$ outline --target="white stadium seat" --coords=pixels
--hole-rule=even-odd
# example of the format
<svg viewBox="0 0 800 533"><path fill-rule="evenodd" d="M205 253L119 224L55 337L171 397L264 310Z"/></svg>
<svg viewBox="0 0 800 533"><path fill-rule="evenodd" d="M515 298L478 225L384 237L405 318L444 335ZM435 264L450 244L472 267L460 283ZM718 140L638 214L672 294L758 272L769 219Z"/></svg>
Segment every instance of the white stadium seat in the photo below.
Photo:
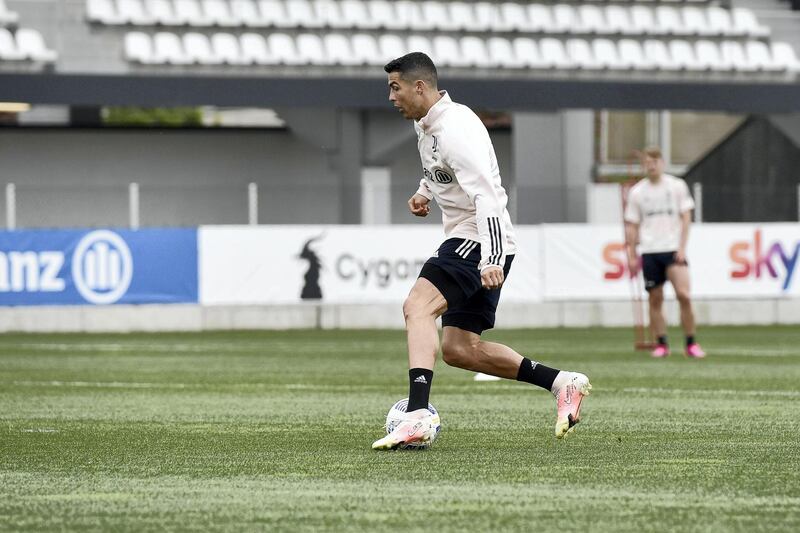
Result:
<svg viewBox="0 0 800 533"><path fill-rule="evenodd" d="M377 27L370 18L365 3L360 0L343 0L340 4L342 17L347 28L371 29Z"/></svg>
<svg viewBox="0 0 800 533"><path fill-rule="evenodd" d="M505 2L499 5L499 15L503 21L503 25L510 31L517 31L525 33L532 31L532 26L529 19L528 11L525 5L513 2Z"/></svg>
<svg viewBox="0 0 800 533"><path fill-rule="evenodd" d="M692 44L685 40L679 39L674 39L669 41L668 48L673 61L682 69L689 71L699 71L704 70L704 67L697 61Z"/></svg>
<svg viewBox="0 0 800 533"><path fill-rule="evenodd" d="M421 3L422 15L424 18L430 20L433 24L435 29L445 31L449 31L462 29L458 24L458 22L450 19L448 9L446 3L435 1L426 1Z"/></svg>
<svg viewBox="0 0 800 533"><path fill-rule="evenodd" d="M349 28L348 23L343 17L339 2L332 0L313 0L312 5L318 19L323 27L338 29Z"/></svg>
<svg viewBox="0 0 800 533"><path fill-rule="evenodd" d="M126 22L125 18L119 15L112 0L87 0L87 17L89 21L109 25L120 25Z"/></svg>
<svg viewBox="0 0 800 533"><path fill-rule="evenodd" d="M480 32L492 30L496 13L492 13L491 6L484 2L478 2L476 3L467 3L472 14L472 16L464 21L464 29L468 31ZM463 7L453 6L455 8L463 10Z"/></svg>
<svg viewBox="0 0 800 533"><path fill-rule="evenodd" d="M694 43L695 52L695 56L698 63L704 70L717 71L723 72L732 70L733 66L728 60L722 56L719 48L715 42L708 40L699 40Z"/></svg>
<svg viewBox="0 0 800 533"><path fill-rule="evenodd" d="M737 34L746 35L753 37L764 37L769 36L770 32L769 28L760 24L752 10L745 8L732 8L733 25Z"/></svg>
<svg viewBox="0 0 800 533"><path fill-rule="evenodd" d="M543 58L540 48L537 42L530 38L524 37L518 37L512 40L513 49L516 61L522 67L526 67L534 69L549 68L552 63ZM564 53L562 46L561 52Z"/></svg>
<svg viewBox="0 0 800 533"><path fill-rule="evenodd" d="M351 39L352 46L355 59L359 61L360 64L378 66L383 66L388 60L384 61L382 56L375 53L379 48L378 43L373 35L359 33L353 35Z"/></svg>
<svg viewBox="0 0 800 533"><path fill-rule="evenodd" d="M169 0L145 0L145 6L148 13L155 18L156 22L165 26L174 26L184 24L180 17L176 16L171 3Z"/></svg>
<svg viewBox="0 0 800 533"><path fill-rule="evenodd" d="M681 8L681 14L684 24L684 28L690 35L705 36L715 35L716 31L710 24L706 15L705 8L702 8L694 6L690 6Z"/></svg>
<svg viewBox="0 0 800 533"><path fill-rule="evenodd" d="M29 59L33 61L50 63L56 61L57 55L55 51L48 49L41 34L38 30L27 28L21 28L16 31L15 37L17 45L17 50L22 53Z"/></svg>
<svg viewBox="0 0 800 533"><path fill-rule="evenodd" d="M570 58L577 68L588 70L594 70L604 68L595 58L591 46L586 40L574 38L567 40L566 48Z"/></svg>
<svg viewBox="0 0 800 533"><path fill-rule="evenodd" d="M652 39L649 39L644 42L643 48L645 57L651 61L657 69L665 71L675 71L681 69L681 65L675 61L673 59L665 41Z"/></svg>
<svg viewBox="0 0 800 533"><path fill-rule="evenodd" d="M202 11L200 5L197 0L173 0L174 11L176 18L180 19L183 23L196 27L204 27L211 26L212 22Z"/></svg>
<svg viewBox="0 0 800 533"><path fill-rule="evenodd" d="M215 56L219 58L221 62L230 65L241 65L249 63L244 58L241 52L239 40L233 35L229 33L215 33L211 38L211 45Z"/></svg>
<svg viewBox="0 0 800 533"><path fill-rule="evenodd" d="M481 1L474 4L475 16L476 22L480 21L483 25L484 22L487 26L488 31L501 32L510 31L511 27L507 25L500 13L498 5L492 2Z"/></svg>
<svg viewBox="0 0 800 533"><path fill-rule="evenodd" d="M375 23L378 28L390 29L394 27L393 24L397 16L394 6L394 3L387 0L371 0L368 5L369 16Z"/></svg>
<svg viewBox="0 0 800 533"><path fill-rule="evenodd" d="M749 60L742 44L737 41L723 41L720 45L720 50L723 60L732 66L736 71L743 72L753 72L758 70L757 66L753 65Z"/></svg>
<svg viewBox="0 0 800 533"><path fill-rule="evenodd" d="M293 26L289 19L283 2L276 0L259 0L259 4L258 4L261 15L261 19L265 24L266 26L278 28L289 28Z"/></svg>
<svg viewBox="0 0 800 533"><path fill-rule="evenodd" d="M552 14L549 6L540 4L532 3L527 8L530 27L532 32L550 33L555 32Z"/></svg>
<svg viewBox="0 0 800 533"><path fill-rule="evenodd" d="M711 6L706 8L706 13L709 27L713 35L732 36L737 35L737 31L733 23L730 10L717 6Z"/></svg>
<svg viewBox="0 0 800 533"><path fill-rule="evenodd" d="M239 26L243 23L240 18L232 13L229 3L224 0L203 0L202 4L204 13L213 25L224 27L232 27Z"/></svg>
<svg viewBox="0 0 800 533"><path fill-rule="evenodd" d="M599 7L594 5L586 4L578 7L578 13L579 29L581 33L597 34L602 35L615 33L615 31L608 23L605 18L604 11Z"/></svg>
<svg viewBox="0 0 800 533"><path fill-rule="evenodd" d="M192 63L203 65L217 65L223 62L215 55L212 49L211 44L207 36L203 34L195 32L188 32L182 35L184 54L187 60Z"/></svg>
<svg viewBox="0 0 800 533"><path fill-rule="evenodd" d="M328 64L328 60L322 40L317 34L304 33L297 36L296 41L298 55L302 63L313 65L324 65Z"/></svg>
<svg viewBox="0 0 800 533"><path fill-rule="evenodd" d="M180 38L177 34L169 32L158 32L153 36L154 52L154 62L161 64L185 65L190 62L185 56Z"/></svg>
<svg viewBox="0 0 800 533"><path fill-rule="evenodd" d="M760 41L748 41L745 45L745 50L749 62L760 71L772 72L783 70L773 62L769 47L764 43Z"/></svg>
<svg viewBox="0 0 800 533"><path fill-rule="evenodd" d="M298 53L294 39L290 35L283 33L271 33L267 38L269 48L271 55L277 63L291 66L303 64L303 62Z"/></svg>
<svg viewBox="0 0 800 533"><path fill-rule="evenodd" d="M577 33L579 30L579 24L575 9L571 5L565 4L557 4L552 7L553 28L551 31L558 33Z"/></svg>
<svg viewBox="0 0 800 533"><path fill-rule="evenodd" d="M17 24L19 20L19 15L15 12L10 10L6 4L5 0L0 0L0 26L12 26Z"/></svg>
<svg viewBox="0 0 800 533"><path fill-rule="evenodd" d="M0 27L0 60L17 61L21 61L25 60L25 54L19 51L13 36L9 30L3 27Z"/></svg>
<svg viewBox="0 0 800 533"><path fill-rule="evenodd" d="M232 0L230 4L231 12L231 16L239 21L246 26L251 27L264 27L268 24L263 20L257 5L254 0Z"/></svg>
<svg viewBox="0 0 800 533"><path fill-rule="evenodd" d="M433 38L432 43L436 63L443 66L456 67L466 67L470 65L461 52L458 42L454 37L446 35L438 35Z"/></svg>
<svg viewBox="0 0 800 533"><path fill-rule="evenodd" d="M142 32L129 32L125 35L124 46L126 60L144 64L151 64L154 62L153 53L153 45L150 36Z"/></svg>
<svg viewBox="0 0 800 533"><path fill-rule="evenodd" d="M616 70L624 70L634 68L631 63L621 57L614 42L608 39L598 38L591 41L592 54L597 65L601 68Z"/></svg>
<svg viewBox="0 0 800 533"><path fill-rule="evenodd" d="M385 64L394 59L403 55L408 52L407 46L403 39L396 35L385 34L378 37L378 47L380 60Z"/></svg>
<svg viewBox="0 0 800 533"><path fill-rule="evenodd" d="M418 5L405 1L392 1L391 7L393 18L384 21L385 28L389 30L407 30L411 28L414 23L413 17L418 16L421 12Z"/></svg>
<svg viewBox="0 0 800 533"><path fill-rule="evenodd" d="M539 48L541 64L549 68L564 69L570 69L576 67L571 57L567 52L563 44L560 40L552 38L544 38L539 41Z"/></svg>
<svg viewBox="0 0 800 533"><path fill-rule="evenodd" d="M323 38L327 57L331 64L350 66L361 65L360 60L356 59L348 37L340 33L326 33Z"/></svg>
<svg viewBox="0 0 800 533"><path fill-rule="evenodd" d="M408 37L407 46L409 52L423 52L433 59L435 64L437 60L434 53L433 47L430 41L427 37L420 35L412 35Z"/></svg>
<svg viewBox="0 0 800 533"><path fill-rule="evenodd" d="M794 49L789 43L783 42L772 42L771 47L773 63L781 67L788 72L800 72L800 62Z"/></svg>
<svg viewBox="0 0 800 533"><path fill-rule="evenodd" d="M246 64L269 65L277 63L269 51L266 41L262 35L254 33L244 33L239 38L242 57L242 61Z"/></svg>
<svg viewBox="0 0 800 533"><path fill-rule="evenodd" d="M145 10L143 3L139 0L117 0L116 5L118 15L127 23L135 25L153 25L156 21L155 17Z"/></svg>
<svg viewBox="0 0 800 533"><path fill-rule="evenodd" d="M505 38L499 37L490 37L487 42L487 48L493 64L503 68L514 69L526 66L524 61L519 59L516 55L512 46L512 42Z"/></svg>
<svg viewBox="0 0 800 533"><path fill-rule="evenodd" d="M324 22L318 18L312 4L307 0L288 0L284 3L287 21L287 27L292 28L305 28L309 29L320 28L324 27Z"/></svg>
<svg viewBox="0 0 800 533"><path fill-rule="evenodd" d="M605 19L608 31L611 33L627 35L643 34L646 33L632 23L630 15L630 11L625 7L617 5L609 5L605 7Z"/></svg>
<svg viewBox="0 0 800 533"><path fill-rule="evenodd" d="M489 25L489 21L483 21L477 20L473 6L473 4L461 1L448 2L449 12L449 16L455 26L460 29L467 29L471 31L484 31L488 29Z"/></svg>
<svg viewBox="0 0 800 533"><path fill-rule="evenodd" d="M684 35L690 35L691 33L685 26L685 24L678 9L674 7L661 5L656 8L656 23L666 34L679 36Z"/></svg>
<svg viewBox="0 0 800 533"><path fill-rule="evenodd" d="M668 33L668 29L661 27L657 20L655 13L650 7L639 5L635 5L630 8L630 16L632 27L637 29L636 33L646 35L664 35Z"/></svg>
<svg viewBox="0 0 800 533"><path fill-rule="evenodd" d="M484 39L473 36L465 36L460 39L460 46L463 56L469 64L479 68L489 68L495 65L487 49Z"/></svg>
<svg viewBox="0 0 800 533"><path fill-rule="evenodd" d="M618 43L618 50L621 61L625 63L630 64L633 69L647 71L657 67L654 63L644 52L641 45L638 41L631 39L621 39Z"/></svg>

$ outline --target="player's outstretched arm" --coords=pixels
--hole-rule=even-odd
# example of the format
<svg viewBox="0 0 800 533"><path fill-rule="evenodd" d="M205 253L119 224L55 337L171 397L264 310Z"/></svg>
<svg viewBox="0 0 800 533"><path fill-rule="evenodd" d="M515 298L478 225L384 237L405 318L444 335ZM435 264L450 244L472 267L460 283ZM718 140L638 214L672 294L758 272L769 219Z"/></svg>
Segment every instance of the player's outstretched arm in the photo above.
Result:
<svg viewBox="0 0 800 533"><path fill-rule="evenodd" d="M424 196L416 192L408 201L409 211L416 216L423 217L427 216L430 210L429 204L430 200Z"/></svg>

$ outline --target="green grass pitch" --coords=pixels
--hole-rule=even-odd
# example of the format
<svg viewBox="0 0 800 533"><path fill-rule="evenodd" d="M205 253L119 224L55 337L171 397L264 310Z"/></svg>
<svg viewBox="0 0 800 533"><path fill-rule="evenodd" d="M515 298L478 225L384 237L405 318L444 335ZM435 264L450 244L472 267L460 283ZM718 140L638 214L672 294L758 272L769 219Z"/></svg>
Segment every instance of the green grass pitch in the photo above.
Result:
<svg viewBox="0 0 800 533"><path fill-rule="evenodd" d="M443 431L430 451L374 452L369 444L381 435L384 416L393 402L407 395L405 340L403 331L318 331L103 335L0 335L0 531L321 531L737 531L800 531L800 327L701 328L700 338L710 357L700 362L675 355L663 361L633 352L630 329L510 330L487 334L548 365L587 372L594 386L574 436L562 442L554 439L555 401L549 393L514 381L474 383L471 373L437 364L431 401L442 413Z"/></svg>

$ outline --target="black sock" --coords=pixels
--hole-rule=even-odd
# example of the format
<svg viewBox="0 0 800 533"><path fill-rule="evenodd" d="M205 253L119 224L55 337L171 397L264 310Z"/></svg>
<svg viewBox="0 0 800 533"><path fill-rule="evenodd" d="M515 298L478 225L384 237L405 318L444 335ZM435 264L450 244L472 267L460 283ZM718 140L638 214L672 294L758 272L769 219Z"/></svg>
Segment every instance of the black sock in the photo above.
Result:
<svg viewBox="0 0 800 533"><path fill-rule="evenodd" d="M518 371L517 380L533 384L548 390L552 388L553 383L560 370L547 367L539 363L534 362L527 358L523 358L523 360Z"/></svg>
<svg viewBox="0 0 800 533"><path fill-rule="evenodd" d="M663 335L662 336L658 336L657 343L660 345L668 345L667 335Z"/></svg>
<svg viewBox="0 0 800 533"><path fill-rule="evenodd" d="M431 384L434 371L422 368L413 368L409 370L409 399L407 408L407 412L428 407Z"/></svg>
<svg viewBox="0 0 800 533"><path fill-rule="evenodd" d="M695 340L694 335L690 335L686 336L686 346L688 347L690 345L695 343Z"/></svg>

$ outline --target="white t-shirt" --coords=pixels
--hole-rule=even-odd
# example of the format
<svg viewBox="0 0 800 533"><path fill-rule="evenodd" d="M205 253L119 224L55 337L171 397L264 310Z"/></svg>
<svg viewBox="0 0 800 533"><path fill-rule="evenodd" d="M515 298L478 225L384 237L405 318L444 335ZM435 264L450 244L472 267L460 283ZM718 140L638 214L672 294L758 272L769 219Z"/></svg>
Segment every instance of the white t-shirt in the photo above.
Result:
<svg viewBox="0 0 800 533"><path fill-rule="evenodd" d="M414 123L424 176L421 180L417 193L436 201L442 211L444 230L447 238L462 238L481 242L481 257L478 269L493 265L503 267L506 256L517 252L510 217L506 209L507 195L502 185L496 156L487 130L477 115L468 107L453 102L446 91L441 91L442 98L432 106L426 116Z"/></svg>
<svg viewBox="0 0 800 533"><path fill-rule="evenodd" d="M694 209L694 203L685 180L667 174L663 174L655 185L649 178L642 179L630 189L624 217L626 222L639 224L640 253L656 253L677 251L680 245L681 225L681 214Z"/></svg>

